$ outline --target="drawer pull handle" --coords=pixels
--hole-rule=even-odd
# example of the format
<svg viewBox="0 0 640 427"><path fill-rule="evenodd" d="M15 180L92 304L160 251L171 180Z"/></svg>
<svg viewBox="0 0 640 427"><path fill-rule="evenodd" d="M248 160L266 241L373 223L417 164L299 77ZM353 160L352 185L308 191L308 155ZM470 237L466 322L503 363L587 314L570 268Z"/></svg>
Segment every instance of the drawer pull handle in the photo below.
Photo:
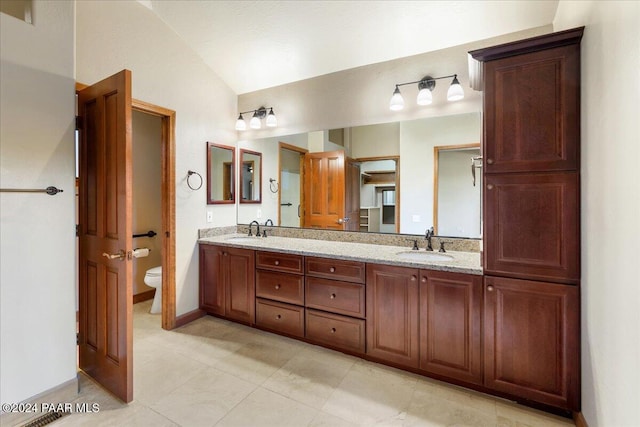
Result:
<svg viewBox="0 0 640 427"><path fill-rule="evenodd" d="M280 284L276 284L275 287L276 290L279 290L281 286Z"/></svg>
<svg viewBox="0 0 640 427"><path fill-rule="evenodd" d="M412 282L417 280L417 276L416 275L412 275L411 278L411 280Z"/></svg>
<svg viewBox="0 0 640 427"><path fill-rule="evenodd" d="M331 328L331 333L335 333L336 332L336 328Z"/></svg>
<svg viewBox="0 0 640 427"><path fill-rule="evenodd" d="M335 267L330 267L329 271L332 273L336 272L335 271Z"/></svg>
<svg viewBox="0 0 640 427"><path fill-rule="evenodd" d="M488 184L487 187L488 190L493 190L494 186L493 184Z"/></svg>
<svg viewBox="0 0 640 427"><path fill-rule="evenodd" d="M421 283L427 283L427 279L426 277L422 277L421 281L423 282Z"/></svg>
<svg viewBox="0 0 640 427"><path fill-rule="evenodd" d="M280 261L278 260L277 259L274 263L274 265L278 266L279 264L280 266Z"/></svg>
<svg viewBox="0 0 640 427"><path fill-rule="evenodd" d="M487 287L487 291L489 292L493 292L494 288L494 286L490 285L488 286Z"/></svg>
<svg viewBox="0 0 640 427"><path fill-rule="evenodd" d="M279 314L277 314L276 317L277 320L279 320L283 317Z"/></svg>
<svg viewBox="0 0 640 427"><path fill-rule="evenodd" d="M330 294L330 299L334 299L336 298L336 294L335 293L331 293L333 294Z"/></svg>
<svg viewBox="0 0 640 427"><path fill-rule="evenodd" d="M494 162L494 160L490 158L488 158L487 161L488 164L493 164Z"/></svg>

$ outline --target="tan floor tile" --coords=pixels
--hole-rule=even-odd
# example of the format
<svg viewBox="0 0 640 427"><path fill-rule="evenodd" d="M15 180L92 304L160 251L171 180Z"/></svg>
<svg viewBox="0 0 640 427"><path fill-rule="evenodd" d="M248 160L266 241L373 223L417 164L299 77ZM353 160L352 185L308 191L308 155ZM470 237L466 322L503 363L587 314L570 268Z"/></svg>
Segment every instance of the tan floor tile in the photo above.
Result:
<svg viewBox="0 0 640 427"><path fill-rule="evenodd" d="M316 416L309 425L309 427L356 427L359 425L334 416L321 411Z"/></svg>
<svg viewBox="0 0 640 427"><path fill-rule="evenodd" d="M69 415L62 418L51 424L53 426L76 426L99 427L136 427L143 426L166 427L176 427L178 425L144 405L136 402L133 402L128 405L121 406L123 407L104 410L101 409L98 413L86 413Z"/></svg>
<svg viewBox="0 0 640 427"><path fill-rule="evenodd" d="M496 402L496 410L498 418L498 426L503 427L567 427L576 425L572 420L544 412L522 406L514 403L502 402Z"/></svg>
<svg viewBox="0 0 640 427"><path fill-rule="evenodd" d="M239 379L228 374L212 368L207 368L169 394L158 400L156 404L152 405L152 409L181 425L193 427L202 426L211 426L221 419L235 406L256 389L256 385Z"/></svg>
<svg viewBox="0 0 640 427"><path fill-rule="evenodd" d="M398 417L402 418L411 400L416 384L416 379L412 376L391 368L383 367L367 362L358 362L353 366L322 408L323 411L360 425L371 425L383 423L395 423Z"/></svg>
<svg viewBox="0 0 640 427"><path fill-rule="evenodd" d="M307 426L315 417L318 411L312 408L265 389L259 388L245 399L232 410L216 426L220 427L231 426L244 426L242 427L255 426L266 427Z"/></svg>
<svg viewBox="0 0 640 427"><path fill-rule="evenodd" d="M322 407L334 390L341 382L355 362L353 358L344 356L337 352L319 351L308 349L302 351L286 363L282 368L277 371L264 383L263 387L300 402L318 409Z"/></svg>

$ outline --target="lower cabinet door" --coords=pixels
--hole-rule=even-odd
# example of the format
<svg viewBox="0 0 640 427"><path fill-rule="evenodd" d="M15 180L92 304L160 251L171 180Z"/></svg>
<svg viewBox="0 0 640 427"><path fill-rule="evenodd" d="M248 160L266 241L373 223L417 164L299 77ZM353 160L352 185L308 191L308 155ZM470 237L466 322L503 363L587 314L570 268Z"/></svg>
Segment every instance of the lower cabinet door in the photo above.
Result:
<svg viewBox="0 0 640 427"><path fill-rule="evenodd" d="M226 289L225 302L225 316L231 319L246 323L253 324L255 321L255 252L252 250L236 248L224 248L223 253L223 273L225 276L225 285Z"/></svg>
<svg viewBox="0 0 640 427"><path fill-rule="evenodd" d="M420 282L420 370L471 383L482 384L482 339L481 335L482 289L482 276L438 271L422 270Z"/></svg>
<svg viewBox="0 0 640 427"><path fill-rule="evenodd" d="M201 244L199 248L199 307L209 313L220 315L225 315L225 293L224 278L221 273L222 265L223 248L211 245Z"/></svg>
<svg viewBox="0 0 640 427"><path fill-rule="evenodd" d="M278 332L289 335L299 337L304 337L304 308L294 305L281 303L260 298L256 298L256 325Z"/></svg>
<svg viewBox="0 0 640 427"><path fill-rule="evenodd" d="M306 338L318 343L359 353L364 353L365 349L365 320L344 316L310 309L306 309Z"/></svg>
<svg viewBox="0 0 640 427"><path fill-rule="evenodd" d="M399 365L416 368L419 366L419 344L418 323L419 269L373 264L367 264L366 278L367 351L367 355Z"/></svg>
<svg viewBox="0 0 640 427"><path fill-rule="evenodd" d="M577 286L485 276L484 348L485 386L492 389L550 405L575 411L579 409L579 291Z"/></svg>

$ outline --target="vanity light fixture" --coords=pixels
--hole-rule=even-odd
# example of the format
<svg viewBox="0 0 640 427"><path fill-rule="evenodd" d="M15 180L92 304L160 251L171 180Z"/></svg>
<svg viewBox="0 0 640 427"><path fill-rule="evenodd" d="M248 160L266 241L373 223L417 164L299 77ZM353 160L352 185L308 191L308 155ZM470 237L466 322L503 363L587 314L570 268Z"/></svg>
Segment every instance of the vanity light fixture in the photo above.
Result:
<svg viewBox="0 0 640 427"><path fill-rule="evenodd" d="M260 129L262 125L260 121L266 117L265 123L267 127L277 127L277 119L274 112L272 107L260 107L259 109L241 112L236 122L235 129L239 131L243 131L247 129L247 126L243 116L245 114L254 113L249 123L250 128L255 129ZM269 110L267 114L267 109Z"/></svg>
<svg viewBox="0 0 640 427"><path fill-rule="evenodd" d="M464 91L457 78L457 74L447 76L437 77L426 76L418 81L396 84L390 103L390 109L393 111L398 111L404 109L404 100L400 91L399 87L405 85L418 84L419 91L417 96L416 103L422 106L432 104L432 92L436 85L436 80L442 79L453 78L447 93L447 97L448 101L456 101L464 98Z"/></svg>

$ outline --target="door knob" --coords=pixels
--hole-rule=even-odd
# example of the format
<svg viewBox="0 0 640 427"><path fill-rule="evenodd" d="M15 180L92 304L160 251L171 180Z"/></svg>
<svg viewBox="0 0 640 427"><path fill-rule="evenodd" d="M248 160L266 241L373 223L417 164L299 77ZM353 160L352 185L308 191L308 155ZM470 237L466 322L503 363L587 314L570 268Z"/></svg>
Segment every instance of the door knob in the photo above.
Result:
<svg viewBox="0 0 640 427"><path fill-rule="evenodd" d="M112 254L104 253L101 255L111 260L116 259L124 260L126 255L124 250L120 250L118 253Z"/></svg>

